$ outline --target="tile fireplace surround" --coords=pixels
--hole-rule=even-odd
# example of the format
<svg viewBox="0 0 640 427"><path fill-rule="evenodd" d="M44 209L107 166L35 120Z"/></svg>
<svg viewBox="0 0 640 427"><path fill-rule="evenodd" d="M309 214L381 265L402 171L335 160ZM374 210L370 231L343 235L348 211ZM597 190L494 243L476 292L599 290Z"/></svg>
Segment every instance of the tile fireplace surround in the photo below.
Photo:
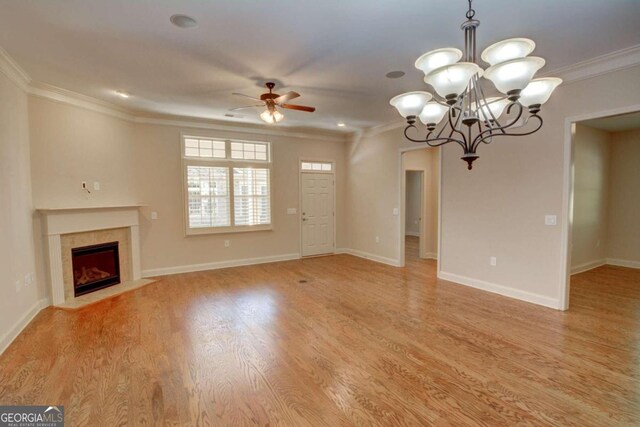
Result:
<svg viewBox="0 0 640 427"><path fill-rule="evenodd" d="M72 277L69 273L71 267L70 262L70 250L74 243L90 244L103 243L102 240L118 240L125 249L120 254L120 262L126 273L122 278L122 283L111 287L112 288L127 286L128 282L139 280L141 275L139 232L139 211L140 205L124 206L65 208L37 209L42 214L51 297L53 306L65 307L74 299Z"/></svg>

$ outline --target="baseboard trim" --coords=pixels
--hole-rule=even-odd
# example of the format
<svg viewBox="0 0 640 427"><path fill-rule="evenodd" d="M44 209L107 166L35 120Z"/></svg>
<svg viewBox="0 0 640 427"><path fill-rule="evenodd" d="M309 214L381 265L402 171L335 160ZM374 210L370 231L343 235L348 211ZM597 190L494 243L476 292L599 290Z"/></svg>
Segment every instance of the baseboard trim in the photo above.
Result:
<svg viewBox="0 0 640 427"><path fill-rule="evenodd" d="M608 263L606 259L602 259L598 260L592 261L575 266L571 268L571 275L577 274L591 270L595 268L600 267Z"/></svg>
<svg viewBox="0 0 640 427"><path fill-rule="evenodd" d="M616 266L631 268L640 269L640 261L630 260L607 258L606 260L606 264Z"/></svg>
<svg viewBox="0 0 640 427"><path fill-rule="evenodd" d="M433 259L437 260L438 256L437 253L433 252L428 252L425 254L425 258L428 259Z"/></svg>
<svg viewBox="0 0 640 427"><path fill-rule="evenodd" d="M299 253L294 253L290 254L286 254L262 257L232 260L188 265L160 268L143 270L142 277L154 277L167 275L202 271L233 267L261 264L299 259L301 257Z"/></svg>
<svg viewBox="0 0 640 427"><path fill-rule="evenodd" d="M498 294L504 296L532 303L550 308L561 310L562 308L559 299L556 299L533 293L525 291L476 279L440 271L437 278L444 280L486 291Z"/></svg>
<svg viewBox="0 0 640 427"><path fill-rule="evenodd" d="M349 254L354 256L392 266L397 267L401 266L398 260L385 257L363 251L352 249L342 248L340 249L336 249L335 253Z"/></svg>
<svg viewBox="0 0 640 427"><path fill-rule="evenodd" d="M15 339L42 309L50 305L50 302L48 298L44 298L35 302L29 309L0 340L0 354L4 353L4 352Z"/></svg>

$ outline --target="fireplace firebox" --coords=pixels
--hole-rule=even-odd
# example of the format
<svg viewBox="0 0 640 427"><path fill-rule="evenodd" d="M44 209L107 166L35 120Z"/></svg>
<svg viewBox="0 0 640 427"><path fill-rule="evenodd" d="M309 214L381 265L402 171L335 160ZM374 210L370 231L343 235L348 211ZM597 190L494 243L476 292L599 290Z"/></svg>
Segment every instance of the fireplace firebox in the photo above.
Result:
<svg viewBox="0 0 640 427"><path fill-rule="evenodd" d="M119 251L118 242L110 242L101 244L82 247L72 249L72 259L74 290L75 297L85 294L117 284L121 283L120 274Z"/></svg>

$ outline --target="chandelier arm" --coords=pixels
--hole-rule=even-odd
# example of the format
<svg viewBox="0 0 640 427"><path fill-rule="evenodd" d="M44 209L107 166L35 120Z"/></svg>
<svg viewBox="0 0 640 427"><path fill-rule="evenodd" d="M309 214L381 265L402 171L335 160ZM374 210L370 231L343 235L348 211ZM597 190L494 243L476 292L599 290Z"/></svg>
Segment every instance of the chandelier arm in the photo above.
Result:
<svg viewBox="0 0 640 427"><path fill-rule="evenodd" d="M503 126L498 126L494 128L489 128L479 133L474 139L472 146L472 150L476 150L480 143L488 138L488 137L493 136L509 135L509 133L505 130L513 127L513 125L519 121L522 116L524 109L520 103L513 101L507 108L507 115L513 106L513 105L517 104L519 108L517 116L510 122ZM515 135L517 134L510 134Z"/></svg>
<svg viewBox="0 0 640 427"><path fill-rule="evenodd" d="M537 115L538 114L534 114L529 117L529 119L534 118L538 120L538 125L533 129L529 131L521 133L515 133L505 132L501 134L491 135L486 135L478 140L479 134L475 141L474 139L475 148L481 143L487 144L491 142L491 138L494 136L525 136L530 135L538 131L543 125L543 118Z"/></svg>
<svg viewBox="0 0 640 427"><path fill-rule="evenodd" d="M465 143L465 148L466 150L466 145L467 143L466 138L463 132L462 132L456 128L460 122L462 115L462 110L458 107L456 107L452 106L449 110L448 114L448 118L449 124L452 130L451 131L448 137L452 137L454 132L459 134L461 136ZM456 121L455 125L453 124L452 119L452 112L457 110L456 109L460 110L457 118Z"/></svg>
<svg viewBox="0 0 640 427"><path fill-rule="evenodd" d="M416 143L425 143L432 147L437 147L451 142L455 142L459 144L464 147L463 142L454 138L446 137L442 137L430 138L431 132L428 133L426 138L418 140L418 139L411 138L408 134L409 129L413 128L417 129L416 125L409 125L405 127L404 132L405 137L409 140ZM432 143L436 141L443 141L437 144Z"/></svg>

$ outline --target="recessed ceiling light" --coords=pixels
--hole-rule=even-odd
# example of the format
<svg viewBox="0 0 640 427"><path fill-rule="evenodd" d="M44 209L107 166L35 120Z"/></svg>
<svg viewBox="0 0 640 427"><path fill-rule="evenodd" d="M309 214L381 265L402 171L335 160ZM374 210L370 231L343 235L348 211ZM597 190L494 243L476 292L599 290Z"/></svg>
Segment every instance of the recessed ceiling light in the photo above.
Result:
<svg viewBox="0 0 640 427"><path fill-rule="evenodd" d="M129 93L122 91L118 90L114 92L119 96L123 98L129 98L131 95Z"/></svg>
<svg viewBox="0 0 640 427"><path fill-rule="evenodd" d="M170 22L174 25L180 28L186 29L187 28L193 28L198 26L197 21L189 16L180 14L170 16Z"/></svg>
<svg viewBox="0 0 640 427"><path fill-rule="evenodd" d="M340 127L345 127L346 125L345 123L341 122L337 123L337 126Z"/></svg>
<svg viewBox="0 0 640 427"><path fill-rule="evenodd" d="M405 74L406 73L400 70L395 70L397 71L392 71L387 73L386 76L387 78L392 79L397 79L403 77Z"/></svg>

